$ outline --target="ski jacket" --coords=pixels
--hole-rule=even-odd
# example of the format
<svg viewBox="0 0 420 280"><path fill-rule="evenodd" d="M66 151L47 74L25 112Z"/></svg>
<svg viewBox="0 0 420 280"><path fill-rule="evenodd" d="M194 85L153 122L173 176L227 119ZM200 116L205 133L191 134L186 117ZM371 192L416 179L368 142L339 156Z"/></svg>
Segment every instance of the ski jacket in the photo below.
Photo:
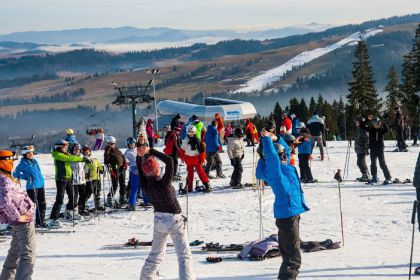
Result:
<svg viewBox="0 0 420 280"><path fill-rule="evenodd" d="M99 140L100 140L104 141L104 137L105 137L104 133L100 132L102 133L98 133L96 136L96 139Z"/></svg>
<svg viewBox="0 0 420 280"><path fill-rule="evenodd" d="M298 153L301 154L312 154L312 140L310 139L306 140L302 139L302 143L298 145Z"/></svg>
<svg viewBox="0 0 420 280"><path fill-rule="evenodd" d="M150 148L149 156L153 156L163 162L165 166L165 173L161 175L160 179L153 177L146 177L141 169L142 159L141 157L137 157L137 162L138 170L140 181L140 185L142 189L146 194L154 207L154 212L170 213L177 214L181 214L181 208L176 197L176 193L174 188L171 184L173 177L173 171L174 167L172 158L160 152Z"/></svg>
<svg viewBox="0 0 420 280"><path fill-rule="evenodd" d="M196 136L200 141L201 139L202 130L204 126L203 122L199 121L200 120L196 120L192 122L192 125L196 127L197 133L196 131Z"/></svg>
<svg viewBox="0 0 420 280"><path fill-rule="evenodd" d="M384 123L382 123L381 127L377 129L373 127L367 127L367 130L369 134L369 148L375 150L379 150L384 149L384 135L389 132L387 125Z"/></svg>
<svg viewBox="0 0 420 280"><path fill-rule="evenodd" d="M296 116L292 121L292 135L297 136L295 135L299 135L299 133L296 129L296 127L300 122L300 121Z"/></svg>
<svg viewBox="0 0 420 280"><path fill-rule="evenodd" d="M414 187L419 188L420 188L420 152L419 152L416 165L414 174L413 183Z"/></svg>
<svg viewBox="0 0 420 280"><path fill-rule="evenodd" d="M313 115L308 121L307 127L308 127L312 136L322 136L325 132L325 125L323 119L321 118L317 115Z"/></svg>
<svg viewBox="0 0 420 280"><path fill-rule="evenodd" d="M22 159L18 165L13 173L13 176L21 180L26 180L26 189L29 190L44 188L44 178L41 171L37 160L35 159L29 160L31 159L22 158Z"/></svg>
<svg viewBox="0 0 420 280"><path fill-rule="evenodd" d="M180 122L181 116L180 118L179 112L171 121L170 126L172 131L175 127L179 127L180 126Z"/></svg>
<svg viewBox="0 0 420 280"><path fill-rule="evenodd" d="M183 152L182 154L184 154L188 156L196 156L204 152L201 142L195 137L190 138L188 137L182 141L181 150L182 148Z"/></svg>
<svg viewBox="0 0 420 280"><path fill-rule="evenodd" d="M219 148L220 144L219 143L219 135L217 130L215 126L209 125L207 128L207 130L205 138L206 148L206 152L217 152Z"/></svg>
<svg viewBox="0 0 420 280"><path fill-rule="evenodd" d="M290 118L286 117L280 124L280 128L281 126L285 126L286 128L286 132L289 134L293 133L292 132L292 120L291 122Z"/></svg>
<svg viewBox="0 0 420 280"><path fill-rule="evenodd" d="M165 147L163 151L166 155L170 155L177 154L180 148L179 145L180 147L179 139L176 132L174 131L172 131L167 134L165 138Z"/></svg>
<svg viewBox="0 0 420 280"><path fill-rule="evenodd" d="M72 174L73 172L72 181L73 185L82 185L86 184L85 166L84 162L72 162L71 164ZM81 158L83 157L81 156L80 156Z"/></svg>
<svg viewBox="0 0 420 280"><path fill-rule="evenodd" d="M92 158L92 163L86 162L85 167L85 171L86 179L87 181L91 181L100 180L100 174L103 173L103 167L99 160L95 158Z"/></svg>
<svg viewBox="0 0 420 280"><path fill-rule="evenodd" d="M153 123L151 119L150 118L147 122L146 127L146 131L148 139L149 138L154 138L154 134Z"/></svg>
<svg viewBox="0 0 420 280"><path fill-rule="evenodd" d="M355 151L356 153L367 154L365 155L369 154L369 150L368 152L369 146L369 135L367 131L364 128L360 127L356 127L355 132Z"/></svg>
<svg viewBox="0 0 420 280"><path fill-rule="evenodd" d="M124 165L125 161L125 159L121 151L117 148L112 148L109 146L108 145L105 149L104 156L104 161L105 165L110 165L114 167L121 167Z"/></svg>
<svg viewBox="0 0 420 280"><path fill-rule="evenodd" d="M244 129L244 131L248 136L252 137L255 133L256 128L252 122L249 121L248 120Z"/></svg>
<svg viewBox="0 0 420 280"><path fill-rule="evenodd" d="M225 137L228 137L233 134L233 128L229 125L225 127L224 129L225 135L224 133Z"/></svg>
<svg viewBox="0 0 420 280"><path fill-rule="evenodd" d="M137 167L136 162L137 153L137 149L131 149L129 148L125 151L124 156L127 161L129 165L129 169L130 173L132 173L136 175L138 175Z"/></svg>
<svg viewBox="0 0 420 280"><path fill-rule="evenodd" d="M243 248L238 255L241 259L246 259L250 254L250 257L259 257L263 258L269 251L273 250L278 249L278 236L277 234L273 234L268 237L267 237L254 241L251 242L245 246Z"/></svg>
<svg viewBox="0 0 420 280"><path fill-rule="evenodd" d="M302 188L296 168L288 164L281 163L270 137L265 136L260 139L264 149L265 160L259 159L256 172L257 178L268 182L275 196L274 207L274 218L288 218L300 214L309 210L305 202Z"/></svg>
<svg viewBox="0 0 420 280"><path fill-rule="evenodd" d="M217 114L216 112L215 117L216 121L217 119L217 130L220 135L221 132L224 128L224 126L225 128L223 119L218 112Z"/></svg>
<svg viewBox="0 0 420 280"><path fill-rule="evenodd" d="M22 191L17 183L9 176L3 173L0 173L0 224L5 224L14 225L23 224L18 221L21 215L32 214L33 218L35 218L34 211L35 213L35 205L29 197L26 192Z"/></svg>
<svg viewBox="0 0 420 280"><path fill-rule="evenodd" d="M58 180L65 180L72 179L72 173L71 162L80 162L84 161L84 158L79 156L74 155L70 155L57 150L53 150L52 153L52 157L54 158L55 172L55 179Z"/></svg>
<svg viewBox="0 0 420 280"><path fill-rule="evenodd" d="M230 159L237 158L242 158L244 154L244 141L242 137L241 138L233 137L229 137L227 138L228 144L227 149L227 153Z"/></svg>

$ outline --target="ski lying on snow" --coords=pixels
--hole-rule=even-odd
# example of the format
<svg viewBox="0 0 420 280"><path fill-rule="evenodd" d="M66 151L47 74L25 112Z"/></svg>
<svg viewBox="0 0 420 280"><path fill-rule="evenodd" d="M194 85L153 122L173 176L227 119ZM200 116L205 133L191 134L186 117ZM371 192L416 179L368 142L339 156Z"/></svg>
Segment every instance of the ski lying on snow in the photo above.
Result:
<svg viewBox="0 0 420 280"><path fill-rule="evenodd" d="M36 233L42 233L40 234L49 233L74 233L77 231L73 230L64 230L48 229L36 229Z"/></svg>
<svg viewBox="0 0 420 280"><path fill-rule="evenodd" d="M216 263L228 260L240 260L238 256L234 255L226 255L228 256L222 255L224 256L208 256L206 257L206 261L210 263Z"/></svg>

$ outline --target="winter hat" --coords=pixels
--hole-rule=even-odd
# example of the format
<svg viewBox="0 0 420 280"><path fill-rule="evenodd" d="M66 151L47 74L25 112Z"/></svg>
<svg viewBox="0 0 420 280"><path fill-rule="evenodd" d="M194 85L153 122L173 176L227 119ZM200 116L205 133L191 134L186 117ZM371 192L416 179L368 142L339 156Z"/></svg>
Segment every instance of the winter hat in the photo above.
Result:
<svg viewBox="0 0 420 280"><path fill-rule="evenodd" d="M129 137L129 139L128 137L126 141L127 145L128 146L132 144L135 144L136 143L136 139L132 138L134 137Z"/></svg>
<svg viewBox="0 0 420 280"><path fill-rule="evenodd" d="M318 115L318 111L316 109L313 113L313 115Z"/></svg>
<svg viewBox="0 0 420 280"><path fill-rule="evenodd" d="M71 135L75 134L74 133L73 129L69 128L67 130L66 128L66 132L65 130L66 134Z"/></svg>
<svg viewBox="0 0 420 280"><path fill-rule="evenodd" d="M160 169L160 166L158 162L154 156L151 156L142 162L142 163L141 167L144 174L149 177L153 177L157 176Z"/></svg>
<svg viewBox="0 0 420 280"><path fill-rule="evenodd" d="M281 126L280 128L280 132L286 132L287 131L285 126Z"/></svg>
<svg viewBox="0 0 420 280"><path fill-rule="evenodd" d="M67 141L63 139L60 139L56 141L54 147L55 149L64 148L62 147L67 146L69 145Z"/></svg>
<svg viewBox="0 0 420 280"><path fill-rule="evenodd" d="M24 155L30 152L34 152L35 150L33 145L29 145L27 146L23 146L22 148L22 152L21 150L22 155Z"/></svg>
<svg viewBox="0 0 420 280"><path fill-rule="evenodd" d="M15 152L13 152L9 150L0 150L0 170L5 171L3 172L11 173L13 169L13 161L18 159L15 156Z"/></svg>
<svg viewBox="0 0 420 280"><path fill-rule="evenodd" d="M116 141L115 137L111 136L106 136L105 139L106 143L114 143L115 145Z"/></svg>

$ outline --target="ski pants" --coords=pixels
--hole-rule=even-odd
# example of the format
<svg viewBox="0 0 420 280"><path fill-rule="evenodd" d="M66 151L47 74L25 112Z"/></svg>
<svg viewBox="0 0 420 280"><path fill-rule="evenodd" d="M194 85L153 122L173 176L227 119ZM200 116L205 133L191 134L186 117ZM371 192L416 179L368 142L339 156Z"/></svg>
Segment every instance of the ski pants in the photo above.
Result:
<svg viewBox="0 0 420 280"><path fill-rule="evenodd" d="M95 145L94 145L92 149L93 151L97 151L101 149L103 142L103 140L101 139L96 139Z"/></svg>
<svg viewBox="0 0 420 280"><path fill-rule="evenodd" d="M298 154L299 162L300 174L302 182L303 181L312 180L313 178L309 164L310 154Z"/></svg>
<svg viewBox="0 0 420 280"><path fill-rule="evenodd" d="M68 202L66 206L66 210L72 210L74 209L76 205L74 202L74 188L72 184L72 180L70 179L58 179L60 180L56 180L56 184L57 190L56 199L54 204L50 215L50 219L54 219L55 220L59 218L59 216L63 202L64 198L64 192L66 192L68 197Z"/></svg>
<svg viewBox="0 0 420 280"><path fill-rule="evenodd" d="M28 280L32 279L33 270L35 263L36 257L35 253L36 245L35 230L34 223L23 223L25 224L13 225L9 225L12 229L12 239L8 253L3 265L3 268L0 275L0 280L9 280L13 279L22 280Z"/></svg>
<svg viewBox="0 0 420 280"><path fill-rule="evenodd" d="M171 155L169 156L172 158L174 165L174 172L173 176L175 177L177 175L178 169L178 155L176 151Z"/></svg>
<svg viewBox="0 0 420 280"><path fill-rule="evenodd" d="M231 178L231 185L234 186L241 184L242 174L243 172L242 161L241 157L235 157L234 159L233 157L234 169Z"/></svg>
<svg viewBox="0 0 420 280"><path fill-rule="evenodd" d="M29 189L28 188L27 193L30 198L36 205L36 224L38 225L42 225L45 220L46 205L45 194L45 189L43 188L39 188L37 189Z"/></svg>
<svg viewBox="0 0 420 280"><path fill-rule="evenodd" d="M154 138L152 137L148 137L149 146L151 149L154 148Z"/></svg>
<svg viewBox="0 0 420 280"><path fill-rule="evenodd" d="M190 280L195 279L192 264L192 257L189 245L187 230L187 219L182 215L169 213L155 212L154 217L154 227L152 247L148 257L145 262L144 266L142 268L140 278L142 280L151 280L158 279L157 273L160 265L163 261L168 240L169 235L174 243L174 247L178 258L179 274L178 280Z"/></svg>
<svg viewBox="0 0 420 280"><path fill-rule="evenodd" d="M135 206L136 204L137 194L139 190L140 184L138 175L131 172L129 173L130 179L130 184L131 184L130 188L129 203L131 206Z"/></svg>
<svg viewBox="0 0 420 280"><path fill-rule="evenodd" d="M78 185L73 185L74 193L74 204L79 206L79 210L81 210L80 207L82 204L83 202L83 206L82 207L84 211L84 204L86 197L86 186L85 184L82 184Z"/></svg>
<svg viewBox="0 0 420 280"><path fill-rule="evenodd" d="M86 188L85 195L82 207L83 207L83 211L85 209L87 201L89 200L92 194L93 194L94 200L94 204L95 208L98 208L100 206L101 186L101 181L99 180L92 180L86 182ZM81 203L79 199L79 210L81 210Z"/></svg>
<svg viewBox="0 0 420 280"><path fill-rule="evenodd" d="M288 218L276 218L276 225L278 229L279 250L282 256L283 261L281 265L279 270L278 279L287 280L296 279L298 275L301 262L300 244L299 229L300 215L296 215Z"/></svg>
<svg viewBox="0 0 420 280"><path fill-rule="evenodd" d="M371 176L377 178L377 160L379 160L379 164L384 174L386 180L391 180L391 175L385 162L384 151L383 149L371 149L370 153L371 165Z"/></svg>
<svg viewBox="0 0 420 280"><path fill-rule="evenodd" d="M357 165L359 168L363 176L364 175L368 175L368 168L366 162L366 154L364 153L357 153Z"/></svg>
<svg viewBox="0 0 420 280"><path fill-rule="evenodd" d="M396 132L396 139L399 152L407 148L407 144L405 143L404 134L402 129L397 129Z"/></svg>
<svg viewBox="0 0 420 280"><path fill-rule="evenodd" d="M123 166L119 167L112 167L111 172L111 179L112 187L108 194L108 197L114 197L118 188L118 184L120 188L119 191L120 197L120 201L124 199L125 199L126 188L125 181L125 175L126 171Z"/></svg>
<svg viewBox="0 0 420 280"><path fill-rule="evenodd" d="M222 168L222 161L221 161L219 153L217 151L215 152L206 152L206 157L207 163L205 167L205 172L208 176L214 161L215 163L216 171L218 176L223 175Z"/></svg>
<svg viewBox="0 0 420 280"><path fill-rule="evenodd" d="M194 169L195 169L200 179L203 184L208 182L209 181L207 175L204 171L201 164L200 155L195 155L197 156L186 156L185 160L187 167L187 176L186 185L188 189L188 193L193 191Z"/></svg>
<svg viewBox="0 0 420 280"><path fill-rule="evenodd" d="M315 146L315 142L316 143L320 150L321 160L325 159L324 158L324 152L323 139L321 135L319 136L313 136L311 137L312 141L312 153Z"/></svg>

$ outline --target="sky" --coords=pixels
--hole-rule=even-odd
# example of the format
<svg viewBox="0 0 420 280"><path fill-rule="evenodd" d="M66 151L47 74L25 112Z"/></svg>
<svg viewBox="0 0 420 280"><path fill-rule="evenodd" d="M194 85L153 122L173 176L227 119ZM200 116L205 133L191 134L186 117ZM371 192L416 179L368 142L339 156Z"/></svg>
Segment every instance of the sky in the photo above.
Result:
<svg viewBox="0 0 420 280"><path fill-rule="evenodd" d="M312 22L336 25L351 23L358 23L368 20L420 12L420 0L414 0L249 0L42 0L0 0L0 34L5 34L21 31L57 30L85 28L131 26L140 28L157 27L167 27L187 29L226 29L248 31L282 27L286 26L307 24Z"/></svg>

